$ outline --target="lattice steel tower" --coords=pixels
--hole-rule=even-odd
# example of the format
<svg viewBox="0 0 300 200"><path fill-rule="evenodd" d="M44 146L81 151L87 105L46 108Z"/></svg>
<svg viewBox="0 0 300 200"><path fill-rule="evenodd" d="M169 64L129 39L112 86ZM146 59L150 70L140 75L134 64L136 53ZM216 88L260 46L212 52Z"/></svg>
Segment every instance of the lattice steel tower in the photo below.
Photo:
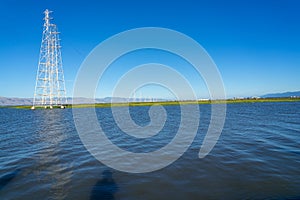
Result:
<svg viewBox="0 0 300 200"><path fill-rule="evenodd" d="M62 64L61 49L59 36L59 32L57 30L57 26L51 22L52 18L48 15L52 12L47 9L44 12L45 16L44 20L42 41L41 43L40 54L36 79L36 83L34 96L32 109L35 109L37 107L43 107L48 108L59 107L64 108L64 105L67 104L64 76Z"/></svg>

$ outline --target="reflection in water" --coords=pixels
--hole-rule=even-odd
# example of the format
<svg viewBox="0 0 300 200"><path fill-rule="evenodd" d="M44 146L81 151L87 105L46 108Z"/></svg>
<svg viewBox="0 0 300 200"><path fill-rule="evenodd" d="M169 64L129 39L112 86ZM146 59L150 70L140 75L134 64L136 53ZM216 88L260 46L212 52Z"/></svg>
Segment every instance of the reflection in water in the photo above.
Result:
<svg viewBox="0 0 300 200"><path fill-rule="evenodd" d="M108 170L106 170L102 172L102 179L97 182L94 186L90 197L91 200L100 200L98 199L105 200L111 200L115 199L114 197L114 193L115 193L119 190L118 185L117 185L112 177L112 172Z"/></svg>
<svg viewBox="0 0 300 200"><path fill-rule="evenodd" d="M0 190L4 187L12 180L18 175L21 170L19 169L18 169L13 172L5 175L1 177L0 178Z"/></svg>
<svg viewBox="0 0 300 200"><path fill-rule="evenodd" d="M39 177L39 181L45 183L50 183L50 188L49 188L51 199L63 199L67 197L68 191L67 184L71 182L71 178L72 174L71 167L64 163L64 161L60 159L61 152L60 143L64 140L66 136L65 131L65 126L62 114L62 110L57 109L55 110L41 110L41 125L39 133L40 137L40 141L43 145L42 150L38 154L39 158L39 162L38 167L36 171Z"/></svg>

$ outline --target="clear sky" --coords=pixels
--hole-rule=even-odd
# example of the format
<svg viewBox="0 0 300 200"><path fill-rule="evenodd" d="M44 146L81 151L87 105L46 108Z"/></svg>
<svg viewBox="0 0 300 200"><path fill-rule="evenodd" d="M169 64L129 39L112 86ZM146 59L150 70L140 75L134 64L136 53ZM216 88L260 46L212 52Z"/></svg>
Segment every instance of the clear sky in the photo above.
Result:
<svg viewBox="0 0 300 200"><path fill-rule="evenodd" d="M115 34L129 29L141 27L164 27L179 31L193 38L203 46L213 59L218 67L223 79L227 95L231 97L236 96L252 96L268 93L300 90L300 1L294 0L271 1L255 0L228 0L224 1L208 0L183 1L159 0L131 1L127 0L94 0L74 1L52 0L44 0L40 1L32 0L1 0L0 5L0 22L1 26L0 39L0 96L13 97L32 97L34 92L35 80L42 34L43 12L47 8L53 11L52 16L61 34L63 61L68 96L72 95L73 85L77 72L82 62L92 49L102 41ZM98 93L99 97L109 96L113 79L106 78L106 87ZM201 91L193 77L191 83L199 93L199 97L205 97L207 93ZM118 67L112 68L111 74L123 72ZM136 52L145 56L147 52ZM193 71L186 71L188 76ZM148 57L144 61L152 61ZM143 95L147 98L151 93Z"/></svg>

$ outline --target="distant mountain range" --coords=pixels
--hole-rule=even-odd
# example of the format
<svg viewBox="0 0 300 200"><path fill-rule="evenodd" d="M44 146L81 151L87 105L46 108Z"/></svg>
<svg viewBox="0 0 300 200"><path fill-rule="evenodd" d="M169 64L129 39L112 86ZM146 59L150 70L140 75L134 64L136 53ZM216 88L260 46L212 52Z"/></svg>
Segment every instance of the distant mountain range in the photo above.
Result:
<svg viewBox="0 0 300 200"><path fill-rule="evenodd" d="M112 98L108 97L104 98L98 98L94 99L86 98L81 97L72 99L71 97L67 98L67 102L71 104L73 101L73 104L82 104L95 103L99 103L120 102L124 102L127 100L124 98ZM4 97L0 97L0 106L6 106L13 105L11 106L20 105L32 105L33 101L33 98L22 98Z"/></svg>
<svg viewBox="0 0 300 200"><path fill-rule="evenodd" d="M147 98L131 99L116 97L111 97L99 98L93 99L80 97L78 98L73 98L73 99L69 97L68 99L67 97L67 101L70 105L71 103L76 104L82 104L101 103L109 103L113 102L114 103L132 101L142 101L151 100ZM32 105L33 101L33 98L23 98L5 97L1 97L0 95L0 106L8 106L27 105ZM155 99L158 101L162 101L167 99Z"/></svg>
<svg viewBox="0 0 300 200"><path fill-rule="evenodd" d="M98 98L94 99L84 98L77 98L71 99L73 98L68 98L68 103L79 104L98 103L108 103L112 102L116 103L121 102L127 102L128 100L128 99L124 98L114 97L108 97L104 98ZM27 105L32 105L33 99L31 98L23 98L5 97L1 97L0 95L0 106L4 106ZM262 98L291 97L300 97L300 91L296 91L294 92L275 93L259 96ZM136 101L140 101L151 100L146 98L144 98L146 99L141 98ZM167 99L155 99L158 101L162 101ZM129 99L129 100L130 101L134 101L134 99Z"/></svg>
<svg viewBox="0 0 300 200"><path fill-rule="evenodd" d="M5 97L0 97L0 106L15 105L32 105L32 98L17 98L9 97L11 98Z"/></svg>
<svg viewBox="0 0 300 200"><path fill-rule="evenodd" d="M296 91L295 92L291 92L277 93L273 93L260 96L263 98L268 98L283 97L300 97L300 91Z"/></svg>

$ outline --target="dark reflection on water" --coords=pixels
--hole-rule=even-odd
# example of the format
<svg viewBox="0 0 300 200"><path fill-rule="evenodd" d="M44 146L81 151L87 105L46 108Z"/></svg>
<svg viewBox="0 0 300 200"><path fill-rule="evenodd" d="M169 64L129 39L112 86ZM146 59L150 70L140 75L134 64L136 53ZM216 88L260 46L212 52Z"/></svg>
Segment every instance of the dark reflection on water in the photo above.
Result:
<svg viewBox="0 0 300 200"><path fill-rule="evenodd" d="M0 190L4 187L18 175L21 170L19 169L16 170L10 173L6 174L1 177L0 178Z"/></svg>
<svg viewBox="0 0 300 200"><path fill-rule="evenodd" d="M114 195L119 189L119 188L117 184L114 180L112 174L113 173L109 170L106 170L102 172L102 178L94 185L92 190L90 199L93 200L113 200L115 199Z"/></svg>
<svg viewBox="0 0 300 200"><path fill-rule="evenodd" d="M117 199L300 199L300 102L282 103L229 104L227 108L227 117L222 134L217 144L208 156L203 159L198 159L198 153L210 121L210 105L200 105L200 125L195 139L191 146L184 155L171 165L161 170L145 174L131 174L114 171L107 171L107 167L96 160L85 148L81 142L75 128L72 116L72 110L68 109L60 110L27 110L0 108L0 199L94 199L98 198ZM101 121L101 125L112 142L122 148L135 152L148 152L161 147L170 142L174 136L180 122L179 107L171 106L166 108L168 116L165 126L159 134L147 139L137 139L123 133L113 121L110 109L96 109L98 117ZM138 125L145 125L149 123L148 107L133 107L130 113Z"/></svg>

